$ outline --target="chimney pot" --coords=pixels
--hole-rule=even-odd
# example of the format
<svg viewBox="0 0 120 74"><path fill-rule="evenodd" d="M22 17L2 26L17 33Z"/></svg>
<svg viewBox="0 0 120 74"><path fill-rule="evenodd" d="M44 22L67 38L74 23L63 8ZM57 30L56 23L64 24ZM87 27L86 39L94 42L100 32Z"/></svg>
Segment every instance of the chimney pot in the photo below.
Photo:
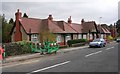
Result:
<svg viewBox="0 0 120 74"><path fill-rule="evenodd" d="M85 22L83 18L81 21L81 25L82 24Z"/></svg>
<svg viewBox="0 0 120 74"><path fill-rule="evenodd" d="M19 8L17 11L19 12Z"/></svg>
<svg viewBox="0 0 120 74"><path fill-rule="evenodd" d="M68 18L68 23L71 24L72 23L71 16Z"/></svg>
<svg viewBox="0 0 120 74"><path fill-rule="evenodd" d="M53 20L53 18L51 14L50 14L48 18L49 20Z"/></svg>

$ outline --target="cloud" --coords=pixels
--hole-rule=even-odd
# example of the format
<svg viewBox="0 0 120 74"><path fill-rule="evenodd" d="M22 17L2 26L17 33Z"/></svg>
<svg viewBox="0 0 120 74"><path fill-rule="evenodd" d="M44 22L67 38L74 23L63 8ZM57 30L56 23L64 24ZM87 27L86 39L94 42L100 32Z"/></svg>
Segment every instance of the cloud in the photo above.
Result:
<svg viewBox="0 0 120 74"><path fill-rule="evenodd" d="M71 0L68 2L65 0L67 2L62 2L64 0L58 0L61 2L56 2L55 0L48 0L50 1L52 2L37 2L35 1L37 0L33 0L36 2L8 2L4 2L7 1L8 0L5 0L3 3L2 1L2 10L5 15L6 15L6 19L15 18L15 15L14 15L17 9L19 8L22 13L27 13L29 17L36 18L44 19L48 17L49 14L52 14L55 20L63 20L67 21L68 17L71 16L72 16L73 23L74 22L80 23L81 19L83 18L87 21L88 21L92 20L97 22L98 24L99 22L99 17L102 17L101 22L104 23L110 24L115 22L116 21L117 21L118 10L117 5L117 0L104 0L104 3L103 0L97 0L99 1L93 0L85 0L87 1L79 0L74 1L76 2L71 2L74 0ZM105 2L109 2L110 3L105 3ZM115 3L112 2L114 1ZM44 0L46 1L48 1L46 0Z"/></svg>

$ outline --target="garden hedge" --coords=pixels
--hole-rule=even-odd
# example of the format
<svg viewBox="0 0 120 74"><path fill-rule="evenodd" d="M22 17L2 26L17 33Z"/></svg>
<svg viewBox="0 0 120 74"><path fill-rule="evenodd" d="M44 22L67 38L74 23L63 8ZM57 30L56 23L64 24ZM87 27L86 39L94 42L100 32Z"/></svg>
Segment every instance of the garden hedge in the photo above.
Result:
<svg viewBox="0 0 120 74"><path fill-rule="evenodd" d="M73 45L72 44L82 43L87 42L89 41L86 39L76 39L74 40L68 40L67 43L69 46L69 47Z"/></svg>
<svg viewBox="0 0 120 74"><path fill-rule="evenodd" d="M10 43L6 43L4 44L5 46L6 57L9 56L22 55L20 54L32 53L31 48L30 49L29 44L32 42L20 41L18 42Z"/></svg>

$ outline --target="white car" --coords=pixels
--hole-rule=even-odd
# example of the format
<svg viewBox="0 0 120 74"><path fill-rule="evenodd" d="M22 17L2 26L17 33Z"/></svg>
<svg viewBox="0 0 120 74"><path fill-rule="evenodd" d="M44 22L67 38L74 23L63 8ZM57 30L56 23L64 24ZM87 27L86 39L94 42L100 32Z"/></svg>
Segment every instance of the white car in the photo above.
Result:
<svg viewBox="0 0 120 74"><path fill-rule="evenodd" d="M118 38L117 37L116 42L120 42L120 38Z"/></svg>
<svg viewBox="0 0 120 74"><path fill-rule="evenodd" d="M105 47L106 43L106 41L105 40L101 38L96 38L98 39L95 39L91 42L89 43L89 47Z"/></svg>

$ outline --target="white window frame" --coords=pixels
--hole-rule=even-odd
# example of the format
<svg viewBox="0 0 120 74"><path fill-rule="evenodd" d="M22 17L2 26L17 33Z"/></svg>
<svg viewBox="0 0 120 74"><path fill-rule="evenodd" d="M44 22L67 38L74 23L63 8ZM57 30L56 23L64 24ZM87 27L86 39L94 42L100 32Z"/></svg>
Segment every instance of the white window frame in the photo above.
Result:
<svg viewBox="0 0 120 74"><path fill-rule="evenodd" d="M79 34L78 37L78 39L82 39L82 34Z"/></svg>
<svg viewBox="0 0 120 74"><path fill-rule="evenodd" d="M83 39L87 39L87 35L85 34L83 34Z"/></svg>
<svg viewBox="0 0 120 74"><path fill-rule="evenodd" d="M32 34L31 37L31 41L34 42L38 42L38 39L37 34Z"/></svg>
<svg viewBox="0 0 120 74"><path fill-rule="evenodd" d="M57 43L61 42L61 35L57 35L57 38L56 39Z"/></svg>
<svg viewBox="0 0 120 74"><path fill-rule="evenodd" d="M69 35L68 34L65 38L67 39L65 39L67 43L68 40L71 40L71 36Z"/></svg>

